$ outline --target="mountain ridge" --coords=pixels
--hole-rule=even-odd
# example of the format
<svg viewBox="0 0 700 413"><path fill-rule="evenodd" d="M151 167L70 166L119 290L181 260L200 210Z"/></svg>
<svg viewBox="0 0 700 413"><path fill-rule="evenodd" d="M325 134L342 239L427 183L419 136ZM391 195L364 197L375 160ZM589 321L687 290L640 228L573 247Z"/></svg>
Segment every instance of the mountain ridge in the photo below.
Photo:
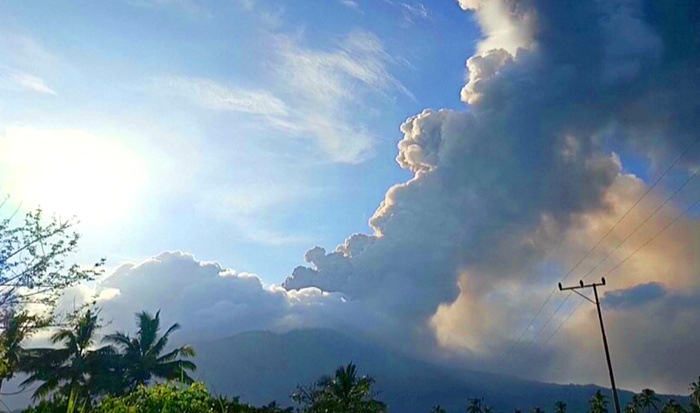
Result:
<svg viewBox="0 0 700 413"><path fill-rule="evenodd" d="M608 391L598 386L570 384L564 385L538 382L486 372L452 369L405 356L372 343L362 342L330 329L298 329L284 333L256 330L243 332L229 337L195 344L198 351L198 379L207 383L213 392L240 397L243 402L262 404L274 400L284 405L290 405L289 395L299 385L309 385L323 375L331 375L338 366L354 362L361 374L367 374L375 378L378 397L389 405L389 412L428 412L431 407L438 404L450 411L463 411L470 397L480 397L497 411L506 411L518 408L526 411L535 406L549 409L558 400L564 400L570 405L570 412L586 411L588 398L597 390ZM623 403L631 398L631 392L622 391L620 395Z"/></svg>

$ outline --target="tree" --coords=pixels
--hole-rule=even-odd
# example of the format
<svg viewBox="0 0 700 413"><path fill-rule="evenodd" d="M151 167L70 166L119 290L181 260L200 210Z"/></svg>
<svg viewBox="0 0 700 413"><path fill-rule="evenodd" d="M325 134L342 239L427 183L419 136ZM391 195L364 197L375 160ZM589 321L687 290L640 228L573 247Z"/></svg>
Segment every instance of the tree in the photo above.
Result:
<svg viewBox="0 0 700 413"><path fill-rule="evenodd" d="M22 364L28 356L30 352L22 347L23 342L39 329L47 325L49 319L35 315L30 315L27 311L17 312L12 311L3 315L6 317L0 321L0 389L2 386L3 382L9 380L22 368Z"/></svg>
<svg viewBox="0 0 700 413"><path fill-rule="evenodd" d="M640 395L636 394L635 394L625 408L625 413L637 413L641 411L640 404Z"/></svg>
<svg viewBox="0 0 700 413"><path fill-rule="evenodd" d="M589 401L589 413L607 413L608 411L607 407L608 403L607 397L599 390L597 390Z"/></svg>
<svg viewBox="0 0 700 413"><path fill-rule="evenodd" d="M691 393L690 396L691 402L696 408L700 409L700 377L698 377L698 380L690 385L690 389Z"/></svg>
<svg viewBox="0 0 700 413"><path fill-rule="evenodd" d="M56 348L31 349L26 361L23 365L23 370L28 371L29 377L21 384L25 388L36 382L43 382L34 392L34 399L43 398L55 393L68 397L69 405L84 404L89 403L91 394L100 394L107 390L100 384L106 382L102 377L115 374L110 369L110 363L115 352L113 348L109 346L93 349L96 338L96 334L100 327L97 310L89 308L75 312L68 317L68 327L60 329L52 335L51 340L54 345L62 344L62 347Z"/></svg>
<svg viewBox="0 0 700 413"><path fill-rule="evenodd" d="M683 413L686 411L685 410L676 400L672 399L668 399L664 404L661 409L661 413Z"/></svg>
<svg viewBox="0 0 700 413"><path fill-rule="evenodd" d="M54 217L48 220L44 219L41 208L27 214L22 224L14 225L13 215L0 221L0 387L5 380L12 378L21 366L22 358L28 354L22 347L23 341L40 328L47 326L51 318L50 314L56 301L63 289L81 281L93 278L100 274L104 259L88 269L83 268L76 264L68 265L66 261L69 255L75 251L78 245L79 235L71 231L76 221L62 221ZM24 308L28 305L33 305L33 311L30 315ZM4 202L0 202L0 209L5 205L7 197Z"/></svg>
<svg viewBox="0 0 700 413"><path fill-rule="evenodd" d="M544 410L542 408L538 407L534 407L532 410L532 413L544 413Z"/></svg>
<svg viewBox="0 0 700 413"><path fill-rule="evenodd" d="M53 305L63 289L83 280L91 279L100 274L104 259L86 270L77 264L67 265L66 260L68 256L76 251L80 236L72 230L76 222L72 220L62 221L54 217L45 221L41 208L27 214L23 224L13 226L12 217L0 220L0 317L4 317L18 308L27 304ZM0 208L6 203L2 201Z"/></svg>
<svg viewBox="0 0 700 413"><path fill-rule="evenodd" d="M475 398L469 398L468 400L469 402L467 406L466 411L468 413L482 413L483 409L483 400L480 398L473 397Z"/></svg>
<svg viewBox="0 0 700 413"><path fill-rule="evenodd" d="M203 383L194 383L185 388L172 382L168 382L149 387L141 385L134 391L122 396L107 396L93 409L93 413L293 413L291 408L281 408L274 402L262 407L253 407L239 402L237 398L230 399L220 396L216 397L210 396ZM36 413L45 413L37 411Z"/></svg>
<svg viewBox="0 0 700 413"><path fill-rule="evenodd" d="M555 403L555 413L566 413L567 409L567 404L564 402L560 400Z"/></svg>
<svg viewBox="0 0 700 413"><path fill-rule="evenodd" d="M302 405L302 411L308 413L337 412L370 413L386 412L386 404L374 399L375 395L372 391L373 378L366 376L358 377L356 366L351 363L344 367L340 366L336 371L334 377L324 377L308 388L300 386L292 396L292 400Z"/></svg>
<svg viewBox="0 0 700 413"><path fill-rule="evenodd" d="M179 347L167 353L163 354L172 333L181 327L176 323L169 327L163 335L159 337L160 325L160 310L153 316L145 311L136 314L138 330L134 338L123 332L118 332L106 336L104 340L113 344L120 348L127 388L133 390L139 385L148 384L153 377L170 380L179 380L189 383L194 381L185 371L194 371L196 367L195 363L181 358L193 357L195 353L194 349L187 345Z"/></svg>
<svg viewBox="0 0 700 413"><path fill-rule="evenodd" d="M437 405L432 408L430 413L447 413L446 410L439 405Z"/></svg>
<svg viewBox="0 0 700 413"><path fill-rule="evenodd" d="M647 413L650 413L652 409L657 412L658 408L660 401L655 392L651 389L643 389L639 395L638 400L638 405L639 409L646 409Z"/></svg>

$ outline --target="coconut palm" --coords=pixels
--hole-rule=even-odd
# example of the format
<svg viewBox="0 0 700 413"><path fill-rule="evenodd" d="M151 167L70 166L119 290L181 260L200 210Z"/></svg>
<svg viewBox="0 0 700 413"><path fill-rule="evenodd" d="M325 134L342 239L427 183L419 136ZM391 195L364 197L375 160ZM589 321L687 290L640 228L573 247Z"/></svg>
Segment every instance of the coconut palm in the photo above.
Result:
<svg viewBox="0 0 700 413"><path fill-rule="evenodd" d="M386 405L379 401L375 400L372 390L374 379L367 376L358 377L356 366L352 362L345 367L342 366L336 370L334 377L323 377L315 385L310 388L299 387L297 392L291 396L294 401L303 405L302 411L310 413L333 412L376 413L386 412Z"/></svg>
<svg viewBox="0 0 700 413"><path fill-rule="evenodd" d="M483 409L482 403L483 401L482 399L474 397L469 399L469 403L466 410L467 413L482 413Z"/></svg>
<svg viewBox="0 0 700 413"><path fill-rule="evenodd" d="M639 409L646 409L647 413L649 413L653 410L658 412L658 406L660 401L655 392L651 389L643 389L638 396Z"/></svg>
<svg viewBox="0 0 700 413"><path fill-rule="evenodd" d="M136 314L138 330L134 338L123 332L118 332L106 336L103 340L117 346L121 351L123 369L127 388L134 390L138 385L148 384L153 377L171 380L178 380L189 383L194 381L185 371L195 371L196 366L193 362L181 359L195 356L195 350L189 345L182 346L163 354L171 334L181 327L176 323L169 327L163 335L159 336L160 328L160 310L154 316L145 311Z"/></svg>
<svg viewBox="0 0 700 413"><path fill-rule="evenodd" d="M438 406L434 406L431 410L430 413L447 413L446 410L439 405L436 405Z"/></svg>
<svg viewBox="0 0 700 413"><path fill-rule="evenodd" d="M22 364L31 352L24 348L22 345L36 330L46 325L48 320L38 316L30 315L26 312L19 312L11 311L3 316L0 325L0 388L5 380L9 380L22 368Z"/></svg>
<svg viewBox="0 0 700 413"><path fill-rule="evenodd" d="M632 397L631 402L626 405L625 409L625 413L637 413L641 411L640 404L640 395L636 394Z"/></svg>
<svg viewBox="0 0 700 413"><path fill-rule="evenodd" d="M700 409L700 377L698 377L698 380L690 385L690 389L691 393L690 396L692 404L697 408Z"/></svg>
<svg viewBox="0 0 700 413"><path fill-rule="evenodd" d="M683 413L686 411L685 410L676 400L672 399L668 399L664 404L661 409L661 413Z"/></svg>
<svg viewBox="0 0 700 413"><path fill-rule="evenodd" d="M564 402L560 400L555 403L555 413L566 413L567 409L567 404Z"/></svg>
<svg viewBox="0 0 700 413"><path fill-rule="evenodd" d="M30 349L26 360L23 364L23 370L29 373L29 377L22 383L23 389L35 382L42 382L33 395L34 399L43 398L56 392L68 397L74 402L78 400L86 404L91 394L98 394L104 390L99 384L102 380L102 376L111 374L109 361L115 350L110 345L94 349L95 337L99 327L98 311L88 309L85 311L76 313L68 317L68 327L59 330L50 338L53 345L63 344L60 348Z"/></svg>
<svg viewBox="0 0 700 413"><path fill-rule="evenodd" d="M544 409L543 409L539 407L535 407L532 409L532 413L545 413Z"/></svg>
<svg viewBox="0 0 700 413"><path fill-rule="evenodd" d="M608 403L607 397L599 390L597 390L589 401L589 407L590 405L589 412L592 413L607 413L608 411L607 407Z"/></svg>

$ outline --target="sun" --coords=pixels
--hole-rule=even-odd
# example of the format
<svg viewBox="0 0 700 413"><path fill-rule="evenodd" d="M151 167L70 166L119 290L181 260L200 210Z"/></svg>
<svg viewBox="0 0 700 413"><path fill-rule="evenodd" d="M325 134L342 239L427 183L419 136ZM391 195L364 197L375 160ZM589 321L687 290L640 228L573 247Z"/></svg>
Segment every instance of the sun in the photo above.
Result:
<svg viewBox="0 0 700 413"><path fill-rule="evenodd" d="M103 138L82 130L44 130L26 127L5 128L0 135L0 191L28 209L40 206L47 212L65 216L77 216L80 220L95 223L106 223L118 218L128 211L143 188L146 180L146 169L144 163L137 153L118 140Z"/></svg>

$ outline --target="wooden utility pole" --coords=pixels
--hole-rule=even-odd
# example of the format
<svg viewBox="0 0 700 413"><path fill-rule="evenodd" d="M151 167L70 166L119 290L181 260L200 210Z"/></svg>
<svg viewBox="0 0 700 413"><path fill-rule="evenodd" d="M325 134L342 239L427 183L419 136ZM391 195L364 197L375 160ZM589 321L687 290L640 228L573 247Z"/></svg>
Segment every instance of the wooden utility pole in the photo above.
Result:
<svg viewBox="0 0 700 413"><path fill-rule="evenodd" d="M579 295L590 302L596 305L600 324L605 352L608 368L612 390L616 413L621 413L617 390L615 383L612 364L604 326L600 303L597 291L597 287L606 285L606 281L603 277L600 283L584 284L583 280L580 280L579 285L568 287L562 287L561 282L558 285L560 291L571 291ZM578 292L577 290L591 288L593 289L595 301L591 299L587 296Z"/></svg>

